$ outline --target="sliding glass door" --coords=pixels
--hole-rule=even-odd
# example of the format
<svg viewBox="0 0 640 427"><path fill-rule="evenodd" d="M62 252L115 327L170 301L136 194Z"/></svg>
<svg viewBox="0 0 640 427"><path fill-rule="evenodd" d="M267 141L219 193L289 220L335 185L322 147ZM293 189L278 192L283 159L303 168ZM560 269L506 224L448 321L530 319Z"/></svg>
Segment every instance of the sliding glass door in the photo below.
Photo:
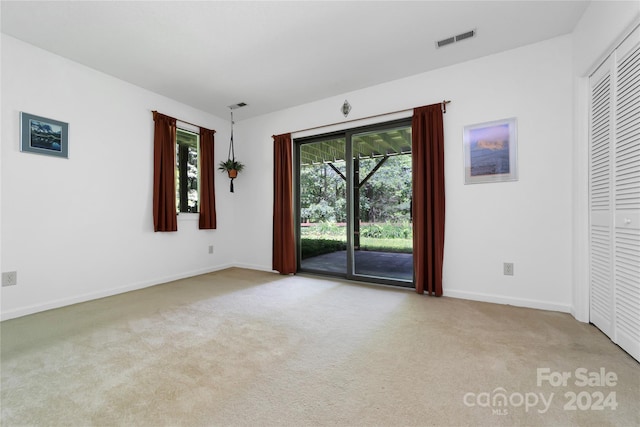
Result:
<svg viewBox="0 0 640 427"><path fill-rule="evenodd" d="M411 203L411 126L402 127L354 134L351 139L353 158L353 186L354 198L353 223L354 275L376 277L413 282Z"/></svg>
<svg viewBox="0 0 640 427"><path fill-rule="evenodd" d="M346 145L344 136L329 136L298 145L298 208L299 228L298 233L299 265L301 270L313 271L343 276L347 274L347 199L346 164L345 160Z"/></svg>
<svg viewBox="0 0 640 427"><path fill-rule="evenodd" d="M297 221L298 263L300 271L338 276L350 279L408 286L412 286L413 277L411 206L411 134L410 119L296 140L297 187L296 202Z"/></svg>

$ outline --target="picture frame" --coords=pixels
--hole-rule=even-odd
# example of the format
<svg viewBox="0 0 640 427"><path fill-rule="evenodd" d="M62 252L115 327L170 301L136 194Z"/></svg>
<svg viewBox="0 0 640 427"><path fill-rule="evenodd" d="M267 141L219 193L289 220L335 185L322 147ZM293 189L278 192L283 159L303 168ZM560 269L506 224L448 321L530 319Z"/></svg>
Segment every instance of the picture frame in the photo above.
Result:
<svg viewBox="0 0 640 427"><path fill-rule="evenodd" d="M465 184L514 181L518 180L517 155L517 128L516 117L465 126L463 138L464 148L464 164Z"/></svg>
<svg viewBox="0 0 640 427"><path fill-rule="evenodd" d="M20 150L24 152L40 154L57 157L68 158L68 123L23 112L20 112L20 125L21 141Z"/></svg>

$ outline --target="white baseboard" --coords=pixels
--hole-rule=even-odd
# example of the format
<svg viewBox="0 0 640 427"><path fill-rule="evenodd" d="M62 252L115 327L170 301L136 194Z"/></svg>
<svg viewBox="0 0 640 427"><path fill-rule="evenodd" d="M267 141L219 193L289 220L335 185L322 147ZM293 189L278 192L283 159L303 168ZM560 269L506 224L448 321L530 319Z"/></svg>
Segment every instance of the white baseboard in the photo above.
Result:
<svg viewBox="0 0 640 427"><path fill-rule="evenodd" d="M568 304L561 304L545 301L531 299L508 297L498 295L478 293L465 291L449 290L443 289L443 296L477 301L501 304L530 308L568 313L571 313L572 307Z"/></svg>
<svg viewBox="0 0 640 427"><path fill-rule="evenodd" d="M258 265L238 263L240 264L227 264L154 279L109 289L51 301L45 303L22 307L0 313L0 320L7 320L44 311L115 295L187 278L222 270L229 268L239 268L266 272L277 273L270 268ZM445 289L443 295L448 297L502 304L538 309L569 313L573 314L573 308L567 304L560 304L537 300L508 297L503 296Z"/></svg>
<svg viewBox="0 0 640 427"><path fill-rule="evenodd" d="M98 299L141 289L195 276L209 273L226 269L235 266L230 264L195 270L170 276L156 278L152 280L134 283L122 286L84 294L71 297L58 299L41 304L37 304L4 311L0 315L0 320L3 321L57 308Z"/></svg>
<svg viewBox="0 0 640 427"><path fill-rule="evenodd" d="M508 297L499 295L479 293L444 289L442 294L447 297L508 305L529 308L560 312L572 314L575 318L573 307L568 304L561 304L545 301L531 299ZM235 264L234 267L261 271L277 273L277 272L267 267L248 264Z"/></svg>
<svg viewBox="0 0 640 427"><path fill-rule="evenodd" d="M572 305L570 312L571 315L578 321L585 323L589 323L590 320L588 311L587 310L586 314L584 310L578 310L573 306Z"/></svg>
<svg viewBox="0 0 640 427"><path fill-rule="evenodd" d="M520 307L530 308L568 313L573 315L573 307L568 304L561 304L545 301L531 299L508 297L499 295L479 293L444 289L442 294L448 297L485 302L509 305ZM277 273L275 270L262 266L247 264L235 264L234 267L260 271Z"/></svg>
<svg viewBox="0 0 640 427"><path fill-rule="evenodd" d="M233 265L233 267L239 268L266 272L272 272L277 273L276 271L271 268L263 266L250 264L238 263Z"/></svg>

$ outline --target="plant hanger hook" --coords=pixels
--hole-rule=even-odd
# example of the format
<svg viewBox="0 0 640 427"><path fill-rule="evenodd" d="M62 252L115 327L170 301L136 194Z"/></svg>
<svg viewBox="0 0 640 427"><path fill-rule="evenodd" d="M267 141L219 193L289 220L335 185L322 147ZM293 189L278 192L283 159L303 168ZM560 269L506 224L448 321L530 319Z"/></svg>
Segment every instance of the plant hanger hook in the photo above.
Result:
<svg viewBox="0 0 640 427"><path fill-rule="evenodd" d="M232 109L230 113L231 117L231 126L230 141L229 148L228 159L235 161L234 141L233 134L233 127L234 123L233 116L233 111Z"/></svg>
<svg viewBox="0 0 640 427"><path fill-rule="evenodd" d="M234 184L233 182L239 172L243 169L244 165L240 162L236 161L235 157L234 136L234 126L233 109L248 105L243 102L229 106L231 122L230 125L230 136L228 158L226 161L220 162L218 169L229 174L230 182L230 192L234 192Z"/></svg>

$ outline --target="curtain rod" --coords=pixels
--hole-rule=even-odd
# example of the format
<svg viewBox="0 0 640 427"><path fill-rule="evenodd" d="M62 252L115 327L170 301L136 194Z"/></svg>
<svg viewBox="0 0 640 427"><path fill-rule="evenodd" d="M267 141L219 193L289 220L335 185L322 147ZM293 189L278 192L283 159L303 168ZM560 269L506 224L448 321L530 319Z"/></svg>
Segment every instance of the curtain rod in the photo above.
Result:
<svg viewBox="0 0 640 427"><path fill-rule="evenodd" d="M212 129L209 129L193 123L181 119L175 118L173 118L177 121L200 128L210 130L215 133L216 131ZM159 113L157 114L161 114L165 115L163 113L160 113L156 110L152 110L152 114ZM172 116L164 115L168 117L170 117Z"/></svg>
<svg viewBox="0 0 640 427"><path fill-rule="evenodd" d="M415 108L408 108L410 109L405 109L391 112L378 114L356 119L347 120L345 121L332 123L330 124L312 127L291 132L291 134L304 132L319 129L328 127L338 125L375 118L380 117L401 113L408 112L412 111ZM442 108L442 112L446 114L446 104L448 104L452 101L448 100L444 100L440 103Z"/></svg>

